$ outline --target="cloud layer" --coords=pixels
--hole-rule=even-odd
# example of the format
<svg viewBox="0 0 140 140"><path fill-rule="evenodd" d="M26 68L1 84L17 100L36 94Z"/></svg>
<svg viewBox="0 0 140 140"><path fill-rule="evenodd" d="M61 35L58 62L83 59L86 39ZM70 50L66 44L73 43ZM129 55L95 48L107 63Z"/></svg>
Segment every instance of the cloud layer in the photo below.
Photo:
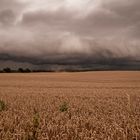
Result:
<svg viewBox="0 0 140 140"><path fill-rule="evenodd" d="M121 66L134 67L139 68L140 62L140 11L139 13L140 4L140 0L127 1L129 0L86 0L41 0L43 1L35 0L0 0L0 55L1 67L3 66L3 62L7 62L8 66L11 61L18 64L21 63L27 63L39 67L46 67L43 65L58 65L70 67L93 67L99 66L102 68L106 66L110 67Z"/></svg>

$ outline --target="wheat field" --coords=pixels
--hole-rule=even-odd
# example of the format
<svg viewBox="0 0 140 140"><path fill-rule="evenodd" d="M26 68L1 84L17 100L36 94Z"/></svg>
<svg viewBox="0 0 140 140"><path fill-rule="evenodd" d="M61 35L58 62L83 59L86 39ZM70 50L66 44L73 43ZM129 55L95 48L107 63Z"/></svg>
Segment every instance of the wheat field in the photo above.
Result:
<svg viewBox="0 0 140 140"><path fill-rule="evenodd" d="M3 109L1 104L0 119L0 140L140 140L140 72L137 71L133 72L122 71L114 72L109 71L107 72L89 72L79 73L45 73L15 74L0 74L0 99L3 104Z"/></svg>

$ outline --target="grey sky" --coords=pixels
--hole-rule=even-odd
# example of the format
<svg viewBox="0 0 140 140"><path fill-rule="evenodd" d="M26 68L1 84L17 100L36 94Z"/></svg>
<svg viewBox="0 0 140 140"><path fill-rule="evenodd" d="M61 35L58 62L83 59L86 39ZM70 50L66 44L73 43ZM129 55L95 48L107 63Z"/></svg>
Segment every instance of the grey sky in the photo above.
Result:
<svg viewBox="0 0 140 140"><path fill-rule="evenodd" d="M109 63L113 59L126 62L126 60L135 62L136 61L139 65L140 57L140 9L140 0L71 0L0 0L0 53L1 67L3 61L7 62L11 61L20 63L22 62L31 64L35 65L50 64L58 64L60 63L65 64L88 65L88 63L92 64L99 63L103 60L107 60L103 63Z"/></svg>

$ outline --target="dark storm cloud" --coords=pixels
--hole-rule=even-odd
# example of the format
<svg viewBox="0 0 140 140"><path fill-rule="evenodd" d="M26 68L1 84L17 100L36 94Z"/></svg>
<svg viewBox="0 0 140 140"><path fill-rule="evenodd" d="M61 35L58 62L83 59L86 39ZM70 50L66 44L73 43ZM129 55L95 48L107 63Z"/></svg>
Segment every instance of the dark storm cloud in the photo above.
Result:
<svg viewBox="0 0 140 140"><path fill-rule="evenodd" d="M140 10L139 12L140 6L140 1L138 0L129 1L125 0L121 1L118 2L114 0L114 1L109 0L106 4L104 1L103 7L112 13L114 13L114 16L115 14L117 18L118 16L118 20L115 22L117 23L119 27L126 28L130 29L129 30L129 34L131 35L136 33L134 32L137 32L140 28L139 24L140 22ZM112 23L111 21L110 24Z"/></svg>
<svg viewBox="0 0 140 140"><path fill-rule="evenodd" d="M0 25L5 25L3 26L8 25L9 25L9 26L13 24L17 19L23 9L24 5L25 4L22 4L16 0L0 0Z"/></svg>
<svg viewBox="0 0 140 140"><path fill-rule="evenodd" d="M8 9L14 10L18 9L18 7L20 4L15 0L0 0L0 11L2 11Z"/></svg>
<svg viewBox="0 0 140 140"><path fill-rule="evenodd" d="M108 1L103 1L99 7L94 10L91 10L86 16L82 16L83 13L81 11L81 16L76 16L77 14L76 12L68 11L67 9L61 8L56 11L46 12L48 11L36 11L24 14L22 24L25 24L25 26L33 26L38 27L42 26L44 30L45 28L44 26L57 30L73 32L77 34L90 35L99 36L97 37L104 36L110 36L117 37L121 34L128 37L130 35L132 38L132 35L139 31L140 11L139 13L140 3L138 0L131 1L133 2L129 2L126 0L121 1L111 0L106 0ZM139 35L139 33L136 34L137 35Z"/></svg>
<svg viewBox="0 0 140 140"><path fill-rule="evenodd" d="M130 1L126 0L105 0L107 1L100 0L99 4L95 6L96 0L92 1L89 0L85 5L80 6L80 0L68 1L72 6L68 7L65 5L66 1L58 2L57 0L53 0L50 7L43 8L49 4L50 4L50 1L39 1L35 0L28 3L24 0L0 0L0 60L5 61L11 60L15 62L30 63L34 65L43 65L47 64L51 65L77 65L90 67L88 66L93 65L108 65L112 66L116 65L120 66L124 65L129 66L136 65L140 65L140 43L139 39L140 35L140 14L139 10L140 6L140 2L137 0ZM88 11L84 10L84 9L91 9ZM85 1L81 0L81 3Z"/></svg>
<svg viewBox="0 0 140 140"><path fill-rule="evenodd" d="M0 20L1 24L8 25L14 22L16 18L12 10L4 10L0 12Z"/></svg>

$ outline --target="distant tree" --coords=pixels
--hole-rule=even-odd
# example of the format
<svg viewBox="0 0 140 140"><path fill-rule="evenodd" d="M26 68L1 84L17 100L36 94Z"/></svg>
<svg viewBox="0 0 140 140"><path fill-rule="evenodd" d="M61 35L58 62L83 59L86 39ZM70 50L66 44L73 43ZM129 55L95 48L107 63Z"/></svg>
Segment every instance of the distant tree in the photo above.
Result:
<svg viewBox="0 0 140 140"><path fill-rule="evenodd" d="M5 69L4 67L3 72L10 73L13 71L8 67L6 68Z"/></svg>
<svg viewBox="0 0 140 140"><path fill-rule="evenodd" d="M23 73L24 71L21 67L20 69L19 67L18 72Z"/></svg>
<svg viewBox="0 0 140 140"><path fill-rule="evenodd" d="M18 72L23 73L28 73L32 71L28 68L24 69L23 68L19 68L18 71Z"/></svg>
<svg viewBox="0 0 140 140"><path fill-rule="evenodd" d="M28 68L27 67L24 71L24 72L29 73L32 71Z"/></svg>

